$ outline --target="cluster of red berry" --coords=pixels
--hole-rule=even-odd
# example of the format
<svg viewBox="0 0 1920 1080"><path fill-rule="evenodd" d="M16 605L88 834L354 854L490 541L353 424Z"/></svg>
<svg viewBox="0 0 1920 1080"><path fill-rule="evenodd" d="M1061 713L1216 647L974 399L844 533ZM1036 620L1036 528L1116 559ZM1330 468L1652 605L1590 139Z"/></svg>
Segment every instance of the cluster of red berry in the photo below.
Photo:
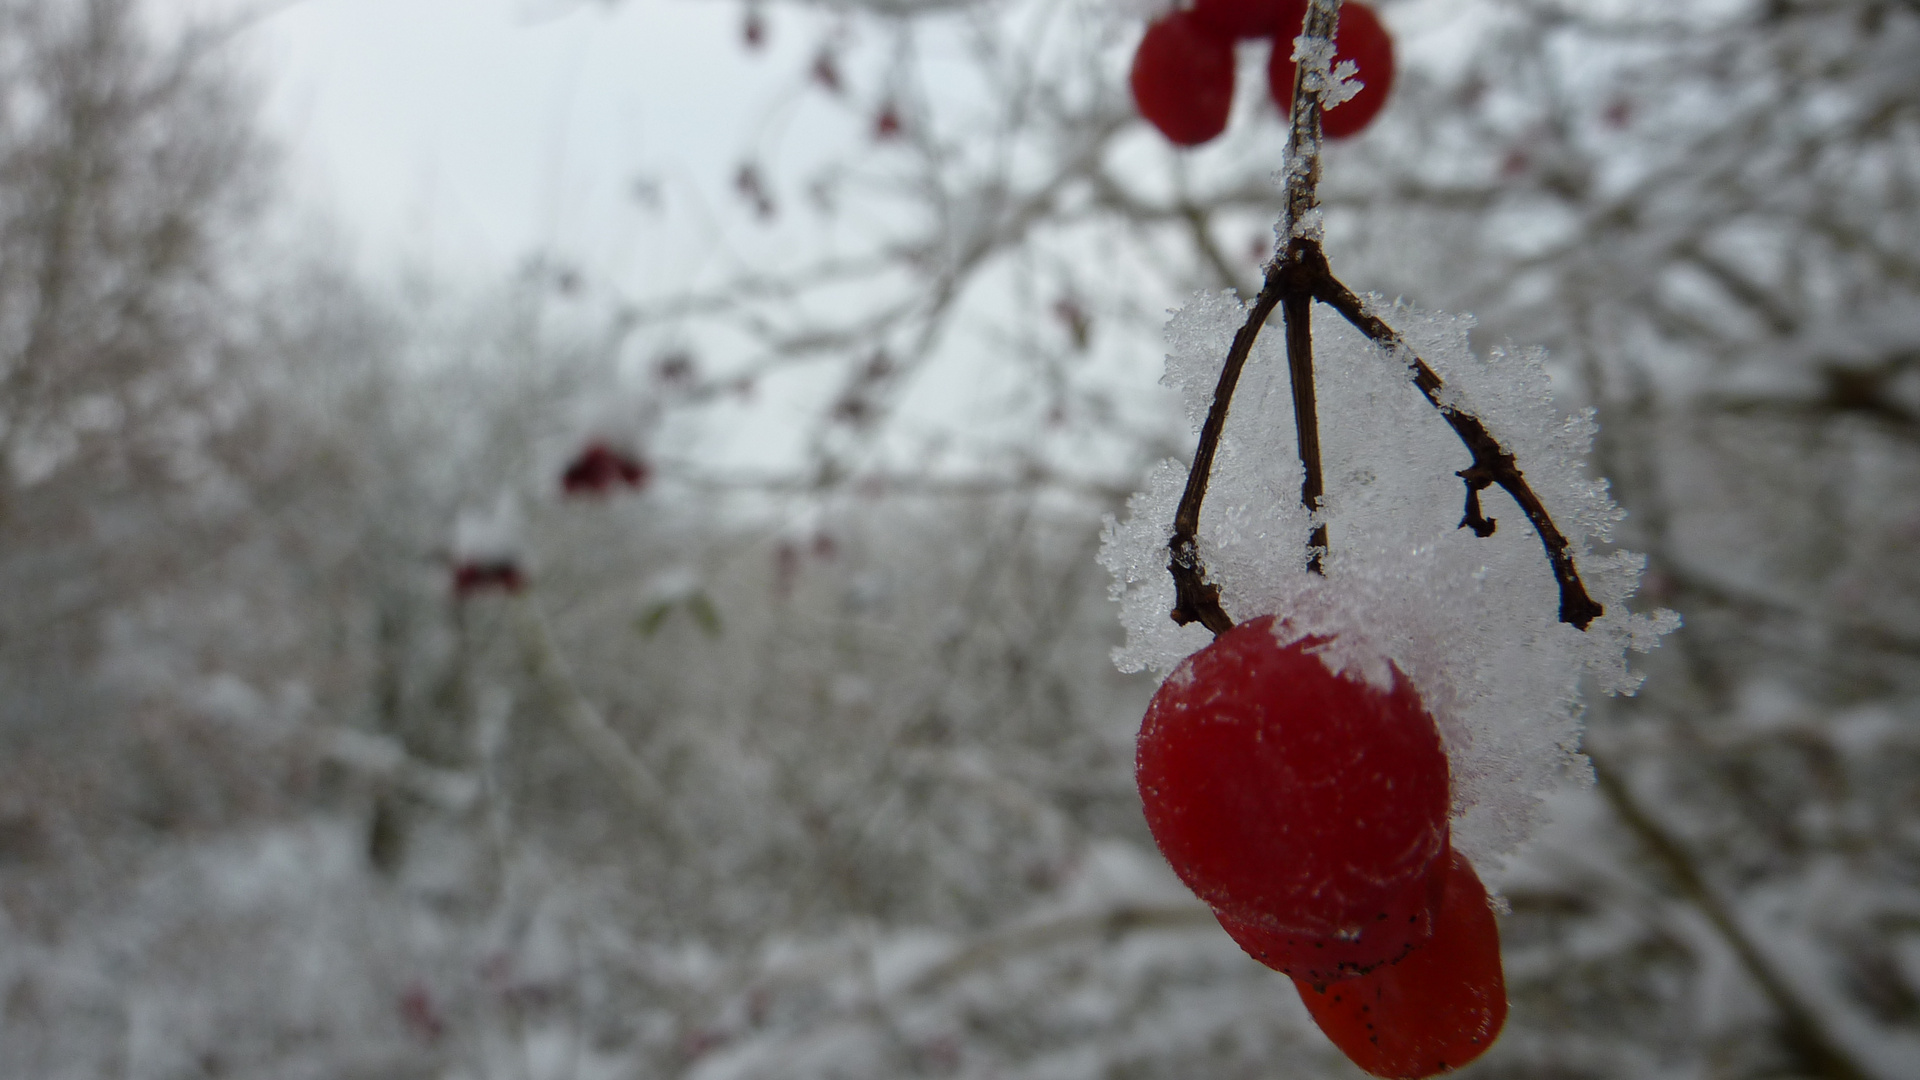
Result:
<svg viewBox="0 0 1920 1080"><path fill-rule="evenodd" d="M1390 690L1330 670L1318 654L1329 642L1309 637L1282 646L1272 615L1239 624L1178 666L1153 697L1137 745L1137 778L1151 834L1177 873L1213 910L1224 930L1256 960L1290 976L1322 1031L1356 1064L1378 1077L1417 1078L1456 1068L1480 1055L1496 1038L1507 1010L1496 923L1484 888L1466 859L1450 848L1450 771L1435 722L1408 681L1394 668Z"/></svg>
<svg viewBox="0 0 1920 1080"><path fill-rule="evenodd" d="M581 498L605 498L620 488L642 490L651 478L651 470L646 461L619 450L602 441L595 440L587 443L566 466L560 476L561 489L566 496ZM458 558L452 563L453 593L460 600L486 592L517 594L526 587L526 576L516 560L508 555L488 559ZM661 364L661 378L667 382L690 376L690 367L683 358L671 357Z"/></svg>
<svg viewBox="0 0 1920 1080"><path fill-rule="evenodd" d="M1176 145L1191 146L1209 141L1226 129L1235 83L1235 41L1243 39L1270 39L1274 42L1268 65L1269 93L1284 114L1290 112L1295 76L1291 42L1303 28L1309 0L1195 0L1191 7L1173 11L1150 25L1136 52L1129 80L1139 112ZM1374 12L1362 3L1346 2L1341 7L1334 63L1354 61L1363 87L1356 96L1323 114L1323 134L1334 139L1353 135L1365 127L1384 105L1395 72L1392 40Z"/></svg>

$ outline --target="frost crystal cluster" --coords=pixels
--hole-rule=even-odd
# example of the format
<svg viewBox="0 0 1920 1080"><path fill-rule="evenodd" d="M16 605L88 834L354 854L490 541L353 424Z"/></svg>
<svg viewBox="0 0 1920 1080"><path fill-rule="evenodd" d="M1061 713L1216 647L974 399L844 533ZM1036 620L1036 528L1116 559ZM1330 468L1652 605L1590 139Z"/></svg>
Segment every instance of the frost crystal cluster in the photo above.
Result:
<svg viewBox="0 0 1920 1080"><path fill-rule="evenodd" d="M1606 610L1585 632L1557 621L1559 594L1540 540L1520 511L1497 487L1481 493L1484 512L1499 524L1485 539L1460 526L1465 489L1454 473L1472 458L1411 381L1410 358L1380 348L1321 306L1314 321L1315 370L1326 493L1321 517L1330 532L1323 576L1308 571L1306 540L1315 522L1300 502L1301 478L1283 336L1276 321L1260 336L1234 396L1200 522L1199 555L1235 622L1274 613L1283 638L1331 637L1322 657L1331 668L1384 684L1390 660L1414 682L1441 729L1453 776L1453 843L1479 866L1496 866L1536 827L1542 797L1553 785L1588 775L1578 744L1581 688L1631 695L1640 681L1625 664L1626 650L1646 651L1680 621L1673 612L1628 613L1645 557L1606 547L1622 512L1583 467L1595 426L1589 411L1566 417L1554 407L1541 352L1501 350L1477 357L1467 342L1471 319L1395 306L1386 319L1446 383L1447 401L1477 415L1508 450L1566 537L1588 590ZM1156 467L1120 522L1109 517L1100 560L1112 573L1128 638L1114 657L1121 670L1166 672L1212 639L1201 625L1176 626L1167 547L1186 469L1170 460ZM1223 359L1247 308L1231 291L1198 295L1169 321L1166 383L1182 393L1195 432L1207 412Z"/></svg>

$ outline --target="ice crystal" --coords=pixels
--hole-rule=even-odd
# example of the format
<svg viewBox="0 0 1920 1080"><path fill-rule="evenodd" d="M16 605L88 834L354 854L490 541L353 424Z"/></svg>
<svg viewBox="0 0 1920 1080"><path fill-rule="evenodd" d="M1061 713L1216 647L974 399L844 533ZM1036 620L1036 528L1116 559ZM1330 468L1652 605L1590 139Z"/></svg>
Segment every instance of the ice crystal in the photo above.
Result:
<svg viewBox="0 0 1920 1080"><path fill-rule="evenodd" d="M1321 306L1312 325L1326 495L1320 517L1330 529L1324 577L1307 570L1306 540L1313 522L1300 500L1301 475L1281 328L1277 314L1255 346L1235 394L1202 513L1198 550L1235 621L1275 612L1285 640L1313 634L1335 638L1322 655L1331 668L1379 683L1393 663L1413 681L1439 723L1454 775L1454 843L1480 866L1496 865L1535 829L1545 793L1588 772L1578 750L1581 689L1632 694L1640 680L1624 663L1627 650L1645 651L1679 623L1674 612L1630 613L1644 558L1604 547L1622 512L1583 466L1596 427L1590 411L1567 416L1556 410L1539 350L1496 349L1480 358L1468 346L1469 317L1430 313L1397 304L1383 314L1408 343L1399 353L1379 348ZM1198 624L1179 628L1167 616L1175 601L1166 548L1186 469L1170 460L1157 466L1128 504L1125 522L1108 521L1100 560L1112 572L1128 641L1114 655L1121 670L1165 672L1211 639ZM1496 487L1481 493L1484 512L1499 524L1488 539L1461 528L1464 487L1454 474L1472 458L1411 381L1412 353L1424 359L1445 380L1445 400L1480 417L1509 452L1566 537L1589 592L1607 611L1584 632L1558 621L1558 592L1540 541L1518 507ZM1246 310L1232 293L1198 295L1169 321L1166 383L1182 394L1195 432L1207 410L1228 345Z"/></svg>

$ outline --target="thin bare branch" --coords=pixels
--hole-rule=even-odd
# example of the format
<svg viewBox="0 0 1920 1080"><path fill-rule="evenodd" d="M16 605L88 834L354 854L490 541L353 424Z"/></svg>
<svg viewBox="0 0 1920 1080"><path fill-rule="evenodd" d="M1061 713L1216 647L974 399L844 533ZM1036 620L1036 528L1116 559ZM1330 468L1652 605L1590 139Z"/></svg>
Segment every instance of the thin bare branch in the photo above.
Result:
<svg viewBox="0 0 1920 1080"><path fill-rule="evenodd" d="M1394 330L1370 311L1357 295L1329 274L1322 282L1317 298L1339 311L1353 325L1381 347L1409 357L1415 384L1451 427L1473 456L1472 466L1458 473L1469 489L1462 527L1472 527L1478 536L1491 536L1497 523L1481 514L1477 492L1496 483L1514 499L1539 535L1560 591L1559 620L1584 630L1605 610L1587 594L1574 562L1569 540L1559 531L1540 499L1531 489L1511 452L1505 450L1477 416L1444 401L1442 380L1425 361L1414 354Z"/></svg>
<svg viewBox="0 0 1920 1080"><path fill-rule="evenodd" d="M1312 297L1304 291L1289 290L1282 307L1296 429L1296 441L1302 465L1302 503L1310 515L1317 516L1322 507L1324 480L1318 433L1310 318ZM1316 520L1311 527L1308 545L1307 567L1312 572L1324 574L1323 559L1328 543L1326 523Z"/></svg>

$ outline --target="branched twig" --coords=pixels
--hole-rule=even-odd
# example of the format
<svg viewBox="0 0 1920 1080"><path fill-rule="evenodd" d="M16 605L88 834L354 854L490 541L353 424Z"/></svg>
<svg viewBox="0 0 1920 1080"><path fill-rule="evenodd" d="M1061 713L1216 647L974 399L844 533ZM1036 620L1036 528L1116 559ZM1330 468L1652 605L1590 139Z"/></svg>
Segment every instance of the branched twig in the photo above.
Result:
<svg viewBox="0 0 1920 1080"><path fill-rule="evenodd" d="M1267 266L1264 284L1228 351L1176 514L1169 549L1177 602L1170 615L1178 625L1198 621L1218 635L1234 625L1220 604L1218 585L1208 582L1197 544L1200 511L1235 387L1256 339L1277 306L1283 311L1298 444L1303 470L1302 503L1313 517L1307 548L1307 568L1321 573L1328 543L1327 524L1317 519L1324 493L1315 401L1310 311L1314 299L1330 305L1379 347L1407 357L1418 389L1440 413L1473 456L1471 467L1457 472L1467 487L1462 525L1484 538L1494 534L1496 522L1484 514L1478 493L1496 483L1514 499L1540 536L1559 589L1559 619L1584 631L1604 609L1587 594L1572 557L1570 542L1562 535L1516 463L1479 418L1444 399L1442 379L1330 271L1318 233L1321 117L1320 92L1327 71L1304 60L1296 65L1280 252ZM1337 31L1339 0L1314 0L1305 19L1304 36L1332 42Z"/></svg>
<svg viewBox="0 0 1920 1080"><path fill-rule="evenodd" d="M1473 456L1473 466L1458 473L1468 487L1467 514L1462 527L1472 527L1478 536L1491 536L1495 523L1480 514L1478 491L1496 483L1518 504L1539 535L1560 590L1559 619L1584 631L1605 609L1588 595L1575 565L1569 540L1559 531L1544 506L1525 479L1512 453L1504 449L1478 417L1444 400L1442 380L1425 361L1412 353L1394 330L1369 311L1358 296L1329 274L1317 298L1335 309L1378 346L1407 356L1416 386L1447 422Z"/></svg>

